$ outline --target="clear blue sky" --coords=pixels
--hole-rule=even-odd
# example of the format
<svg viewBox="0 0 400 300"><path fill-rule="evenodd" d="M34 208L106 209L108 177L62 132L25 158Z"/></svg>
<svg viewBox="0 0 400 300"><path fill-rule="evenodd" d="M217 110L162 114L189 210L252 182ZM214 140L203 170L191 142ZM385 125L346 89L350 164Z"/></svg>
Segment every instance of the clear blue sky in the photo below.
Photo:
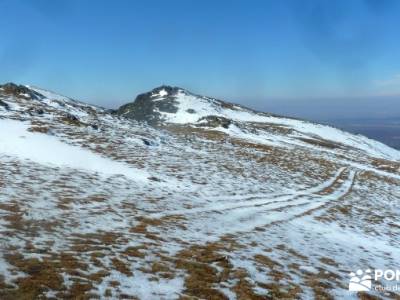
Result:
<svg viewBox="0 0 400 300"><path fill-rule="evenodd" d="M400 95L400 1L378 0L301 0L285 1L251 0L243 1L225 0L164 0L0 0L0 82L10 81L41 86L93 103L113 107L132 99L137 94L162 84L178 85L198 93L230 100L266 110L276 108L281 110L286 106L299 107L299 111L316 102L322 110L336 101L345 109L349 98L386 99L388 95ZM391 98L386 111L400 110L400 102Z"/></svg>

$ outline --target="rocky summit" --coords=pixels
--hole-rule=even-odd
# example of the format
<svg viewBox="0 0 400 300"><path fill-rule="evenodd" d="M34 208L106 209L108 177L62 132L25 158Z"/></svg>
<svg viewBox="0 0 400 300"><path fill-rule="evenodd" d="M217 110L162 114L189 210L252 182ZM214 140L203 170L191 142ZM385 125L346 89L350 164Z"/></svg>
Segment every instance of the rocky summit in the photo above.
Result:
<svg viewBox="0 0 400 300"><path fill-rule="evenodd" d="M400 258L400 209L400 152L376 141L324 125L255 111L242 106L192 93L182 88L163 86L138 96L135 101L112 111L91 105L36 87L7 84L0 88L0 299L284 299L399 298L399 291L348 293L349 274L360 269L380 269L396 266Z"/></svg>
<svg viewBox="0 0 400 300"><path fill-rule="evenodd" d="M115 111L117 115L136 120L145 122L152 125L159 125L165 123L185 123L198 121L202 118L207 118L211 116L216 116L228 109L235 111L244 109L250 112L251 110L247 108L212 98L196 95L184 89L177 87L165 86L161 86L149 92L138 95L134 102L123 105Z"/></svg>
<svg viewBox="0 0 400 300"><path fill-rule="evenodd" d="M118 115L144 122L154 125L159 124L162 120L162 113L176 113L178 110L177 106L178 102L176 101L178 93L185 92L181 89L176 87L164 86L156 88L149 92L138 95L133 103L129 103L122 106L115 112Z"/></svg>

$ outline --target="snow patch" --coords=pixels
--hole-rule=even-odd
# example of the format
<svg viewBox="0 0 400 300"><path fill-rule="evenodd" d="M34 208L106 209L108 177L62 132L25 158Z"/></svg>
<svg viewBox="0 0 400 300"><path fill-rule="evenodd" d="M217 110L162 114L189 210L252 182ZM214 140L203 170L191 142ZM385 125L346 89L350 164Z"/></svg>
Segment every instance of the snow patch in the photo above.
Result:
<svg viewBox="0 0 400 300"><path fill-rule="evenodd" d="M164 97L168 95L168 92L164 89L160 90L157 94L153 94L152 97Z"/></svg>
<svg viewBox="0 0 400 300"><path fill-rule="evenodd" d="M18 157L18 158L31 160L41 164L49 164L62 167L66 167L85 170L110 176L117 175L122 175L130 179L137 180L146 180L148 176L144 171L132 168L122 163L111 160L100 156L90 151L63 143L56 138L45 134L28 132L29 125L17 121L4 119L0 121L0 154Z"/></svg>

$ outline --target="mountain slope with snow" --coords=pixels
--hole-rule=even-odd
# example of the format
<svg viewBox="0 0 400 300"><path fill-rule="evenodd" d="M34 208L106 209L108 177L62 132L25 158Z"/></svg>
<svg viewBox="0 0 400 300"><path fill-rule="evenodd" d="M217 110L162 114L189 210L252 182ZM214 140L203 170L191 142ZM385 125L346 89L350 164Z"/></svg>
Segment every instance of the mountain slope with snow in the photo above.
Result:
<svg viewBox="0 0 400 300"><path fill-rule="evenodd" d="M330 127L255 111L211 98L194 95L182 89L164 86L138 96L137 100L113 112L64 97L42 89L9 84L0 89L0 299L119 299L123 298L161 299L355 299L369 296L389 299L400 296L394 292L348 292L349 273L361 269L394 269L399 259L400 175L399 152L375 141Z"/></svg>
<svg viewBox="0 0 400 300"><path fill-rule="evenodd" d="M360 135L354 135L332 127L301 120L258 112L241 106L202 96L195 95L183 89L176 87L162 86L147 93L139 95L134 102L123 106L117 110L117 114L140 121L146 121L151 124L182 124L207 125L207 117L212 116L227 119L240 125L231 127L233 132L242 131L238 128L248 125L254 128L267 126L284 132L284 134L277 137L277 139L286 139L285 143L297 145L305 140L309 140L315 144L319 142L328 141L338 146L345 146L347 151L353 149L361 150L366 155L371 155L378 158L400 160L400 152L383 144ZM247 130L242 130L243 137ZM226 134L231 131L223 129Z"/></svg>

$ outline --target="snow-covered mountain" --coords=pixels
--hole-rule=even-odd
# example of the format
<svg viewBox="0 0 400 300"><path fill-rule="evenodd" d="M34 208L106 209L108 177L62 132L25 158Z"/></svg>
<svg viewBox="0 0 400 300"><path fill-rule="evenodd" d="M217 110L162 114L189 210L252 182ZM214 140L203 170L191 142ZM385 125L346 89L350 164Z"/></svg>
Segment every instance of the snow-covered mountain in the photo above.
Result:
<svg viewBox="0 0 400 300"><path fill-rule="evenodd" d="M0 299L64 298L69 299L102 298L179 299L318 299L371 297L392 298L400 294L372 290L362 294L348 291L349 273L361 269L394 269L400 258L399 249L400 153L376 141L319 124L259 112L212 98L195 95L181 88L163 86L138 96L135 101L113 111L89 105L39 88L7 84L0 87Z"/></svg>
<svg viewBox="0 0 400 300"><path fill-rule="evenodd" d="M351 134L335 128L296 119L258 112L244 107L208 97L195 95L183 89L177 87L161 86L147 93L139 95L134 102L124 105L117 110L115 114L128 118L153 124L181 124L213 128L235 136L251 139L255 139L263 144L272 145L287 145L308 147L317 145L323 148L330 148L345 149L346 153L352 150L361 150L364 154L386 159L400 160L400 152L383 144L360 135Z"/></svg>

